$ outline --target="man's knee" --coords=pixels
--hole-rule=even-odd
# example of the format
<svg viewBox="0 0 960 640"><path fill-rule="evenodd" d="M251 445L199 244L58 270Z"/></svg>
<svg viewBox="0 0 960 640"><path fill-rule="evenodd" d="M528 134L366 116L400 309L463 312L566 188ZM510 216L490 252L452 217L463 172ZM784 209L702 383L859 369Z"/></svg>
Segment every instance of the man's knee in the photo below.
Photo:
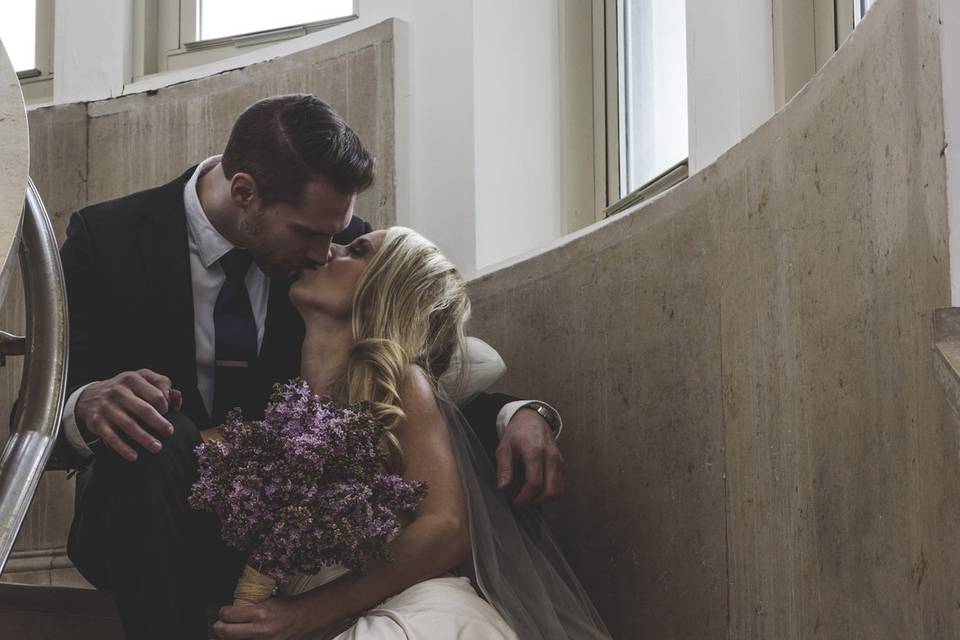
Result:
<svg viewBox="0 0 960 640"><path fill-rule="evenodd" d="M202 439L198 428L191 418L177 411L171 411L164 415L164 418L170 422L174 429L173 435L160 439L165 448L168 446L188 451L192 456L197 445L201 443Z"/></svg>
<svg viewBox="0 0 960 640"><path fill-rule="evenodd" d="M192 473L196 466L195 448L201 441L199 430L191 419L180 412L172 411L163 416L173 427L173 433L168 436L158 436L162 446L159 452L149 451L128 438L127 442L137 453L137 459L132 462L127 460L114 451L101 445L101 449L96 455L94 476L105 474L139 478L144 476L147 480L158 474L162 476L168 475L171 471Z"/></svg>
<svg viewBox="0 0 960 640"><path fill-rule="evenodd" d="M160 452L152 453L134 444L139 457L132 463L106 447L97 452L83 493L79 498L68 542L68 555L89 581L99 588L114 588L114 579L110 563L121 561L132 547L116 544L118 540L135 539L142 542L155 527L158 507L164 511L164 526L175 529L191 526L184 518L169 520L168 515L188 512L187 497L197 474L195 447L201 441L199 431L191 419L178 413L170 413L165 416L175 428L173 434L161 439L163 446Z"/></svg>

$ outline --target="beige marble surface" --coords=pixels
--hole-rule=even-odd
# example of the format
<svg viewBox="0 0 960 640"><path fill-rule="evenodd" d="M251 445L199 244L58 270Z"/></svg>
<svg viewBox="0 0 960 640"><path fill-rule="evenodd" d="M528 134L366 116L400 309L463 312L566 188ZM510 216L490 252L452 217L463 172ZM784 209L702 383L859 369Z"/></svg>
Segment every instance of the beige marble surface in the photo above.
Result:
<svg viewBox="0 0 960 640"><path fill-rule="evenodd" d="M509 367L502 390L555 403L566 423L560 444L568 464L567 494L554 511L560 541L616 638L776 640L936 640L960 637L960 459L960 424L949 408L932 368L932 311L949 303L949 258L937 0L881 0L821 72L778 114L719 160L661 197L549 251L470 283L475 313L473 332L497 348Z"/></svg>
<svg viewBox="0 0 960 640"><path fill-rule="evenodd" d="M29 140L26 113L18 78L1 42L0 45L0 148L3 152L0 156L0 266L0 301L5 295L11 272L19 221L23 206L29 163Z"/></svg>

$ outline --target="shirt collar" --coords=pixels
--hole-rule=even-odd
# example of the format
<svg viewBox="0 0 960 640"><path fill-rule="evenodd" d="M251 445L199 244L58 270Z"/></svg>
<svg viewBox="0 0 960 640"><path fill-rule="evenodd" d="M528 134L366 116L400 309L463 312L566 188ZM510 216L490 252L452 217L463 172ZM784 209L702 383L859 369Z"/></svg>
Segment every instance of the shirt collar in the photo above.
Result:
<svg viewBox="0 0 960 640"><path fill-rule="evenodd" d="M188 228L191 237L196 247L201 261L205 268L209 268L224 255L234 248L234 245L221 235L212 224L203 210L197 191L198 178L219 164L221 156L217 155L209 158L200 163L187 183L184 188L184 203Z"/></svg>

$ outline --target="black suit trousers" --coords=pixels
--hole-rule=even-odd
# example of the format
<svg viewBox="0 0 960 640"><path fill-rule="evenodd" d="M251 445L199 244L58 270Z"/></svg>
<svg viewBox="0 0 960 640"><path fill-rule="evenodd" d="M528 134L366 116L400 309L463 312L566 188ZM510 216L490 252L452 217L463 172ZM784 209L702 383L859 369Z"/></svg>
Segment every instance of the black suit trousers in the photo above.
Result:
<svg viewBox="0 0 960 640"><path fill-rule="evenodd" d="M197 512L189 507L187 499L198 472L194 448L202 441L194 423L182 414L174 412L166 416L174 426L174 434L163 440L163 449L155 455L138 447L138 460L130 463L105 446L96 452L96 463L86 473L92 474L79 501L69 537L68 554L83 576L98 588L113 592L128 640L208 639L207 605L228 603L243 565L242 555L223 544L215 515Z"/></svg>

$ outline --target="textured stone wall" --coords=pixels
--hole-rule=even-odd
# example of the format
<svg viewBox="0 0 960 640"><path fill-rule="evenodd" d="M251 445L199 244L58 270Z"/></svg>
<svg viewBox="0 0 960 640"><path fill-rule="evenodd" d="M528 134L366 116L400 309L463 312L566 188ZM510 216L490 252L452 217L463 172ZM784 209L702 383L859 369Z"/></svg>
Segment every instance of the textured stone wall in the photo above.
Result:
<svg viewBox="0 0 960 640"><path fill-rule="evenodd" d="M81 207L167 182L204 158L222 151L234 119L247 105L263 97L284 93L311 92L326 100L348 121L377 159L376 185L359 197L355 213L376 226L388 226L396 221L394 131L394 22L388 21L333 42L289 56L153 92L92 103L64 105L29 112L31 172L61 241L71 212ZM64 548L73 510L73 482L62 473L46 473L1 580L45 584L84 584L65 557ZM18 272L0 309L0 329L22 333L25 325L22 289ZM0 416L7 416L18 391L22 366L15 357L0 372Z"/></svg>
<svg viewBox="0 0 960 640"><path fill-rule="evenodd" d="M569 467L569 495L553 513L562 543L617 638L696 639L725 637L764 640L949 638L960 634L960 553L955 534L960 517L958 425L932 375L931 312L950 303L937 0L879 0L849 42L784 110L711 166L660 198L547 252L473 282L474 332L499 348L511 370L501 386L513 394L554 401L566 418L562 444Z"/></svg>

